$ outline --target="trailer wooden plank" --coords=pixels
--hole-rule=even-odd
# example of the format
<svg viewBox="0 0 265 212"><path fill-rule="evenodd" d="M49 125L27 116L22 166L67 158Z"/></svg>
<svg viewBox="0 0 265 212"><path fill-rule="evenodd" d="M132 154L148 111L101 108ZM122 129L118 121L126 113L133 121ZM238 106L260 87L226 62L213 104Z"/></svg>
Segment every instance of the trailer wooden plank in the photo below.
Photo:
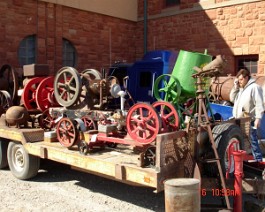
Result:
<svg viewBox="0 0 265 212"><path fill-rule="evenodd" d="M121 152L113 150L104 150L94 153L85 156L80 154L76 149L70 150L60 145L58 142L54 143L49 143L42 141L44 142L30 143L26 143L24 146L27 151L31 154L37 156L73 166L82 170L99 174L119 180L126 181L148 187L157 188L157 183L160 173L153 168L144 168L137 166L138 162L138 154L133 155L132 153Z"/></svg>
<svg viewBox="0 0 265 212"><path fill-rule="evenodd" d="M44 138L44 131L43 129L35 128L24 128L20 129L13 127L8 127L4 125L1 122L0 129L0 137L12 140L18 141L24 144L24 143L29 142L35 142L42 141Z"/></svg>

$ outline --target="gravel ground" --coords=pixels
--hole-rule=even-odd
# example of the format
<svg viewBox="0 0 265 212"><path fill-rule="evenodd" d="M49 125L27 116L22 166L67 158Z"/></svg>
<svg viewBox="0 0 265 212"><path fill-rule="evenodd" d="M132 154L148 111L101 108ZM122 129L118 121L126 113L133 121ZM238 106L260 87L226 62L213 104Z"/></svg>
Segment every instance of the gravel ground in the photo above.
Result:
<svg viewBox="0 0 265 212"><path fill-rule="evenodd" d="M15 178L8 169L4 170L0 170L0 212L20 211L18 212L42 211L126 211L135 211L139 212L156 211L164 211L164 193L155 194L152 189L127 185L122 183L107 179L97 176L73 170L68 166L50 161L42 160L41 167L37 176L29 181L22 181Z"/></svg>
<svg viewBox="0 0 265 212"><path fill-rule="evenodd" d="M164 191L157 194L153 193L153 189L127 185L113 180L109 180L101 177L73 170L69 166L46 160L41 160L41 167L37 176L28 181L22 181L15 178L8 169L0 170L0 212L21 212L42 211L40 212L53 211L70 212L74 211L78 212L85 211L98 212L109 211L113 212L118 211L123 211L132 212L130 211L145 212L154 211L161 212L165 210L164 197ZM251 202L256 201L251 196L244 196L244 199ZM215 200L210 197L202 202L208 202L212 204ZM260 210L254 210L253 205L251 212L260 212ZM201 210L205 212L210 210ZM250 210L242 210L247 212Z"/></svg>

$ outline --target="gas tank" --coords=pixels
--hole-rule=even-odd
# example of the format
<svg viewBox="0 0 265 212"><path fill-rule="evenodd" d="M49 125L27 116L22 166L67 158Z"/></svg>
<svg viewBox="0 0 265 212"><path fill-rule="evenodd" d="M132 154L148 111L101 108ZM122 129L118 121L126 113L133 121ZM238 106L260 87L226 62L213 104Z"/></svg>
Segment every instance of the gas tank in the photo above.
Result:
<svg viewBox="0 0 265 212"><path fill-rule="evenodd" d="M200 68L212 61L212 56L205 54L194 52L187 52L189 51L180 50L176 63L172 72L172 75L176 78L177 78L181 86L181 98L187 99L187 98L191 97L195 97L196 89L195 82L197 81L191 76L195 73L197 73L192 69L196 66ZM173 82L172 78L169 82L169 84Z"/></svg>
<svg viewBox="0 0 265 212"><path fill-rule="evenodd" d="M213 94L218 97L219 100L230 101L229 95L230 97L230 92L234 85L235 76L219 76L221 77L213 78L212 79L210 89ZM252 75L251 77L257 80L255 82L263 88L263 92L265 95L265 76L258 76Z"/></svg>

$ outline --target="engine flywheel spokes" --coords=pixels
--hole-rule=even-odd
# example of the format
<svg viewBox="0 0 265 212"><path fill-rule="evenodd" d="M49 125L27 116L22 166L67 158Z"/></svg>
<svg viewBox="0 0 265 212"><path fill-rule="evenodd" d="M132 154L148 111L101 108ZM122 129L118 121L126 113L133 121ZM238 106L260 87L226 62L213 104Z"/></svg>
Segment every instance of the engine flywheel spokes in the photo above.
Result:
<svg viewBox="0 0 265 212"><path fill-rule="evenodd" d="M78 129L77 131L75 124L74 126L74 121L68 118L63 118L58 122L56 130L57 136L58 139L61 144L62 145L68 148L73 146L76 143L78 135Z"/></svg>
<svg viewBox="0 0 265 212"><path fill-rule="evenodd" d="M135 140L142 144L146 144L150 143L155 140L161 126L161 120L156 111L151 105L144 103L137 103L129 109L126 120L127 130L129 135Z"/></svg>
<svg viewBox="0 0 265 212"><path fill-rule="evenodd" d="M57 73L54 80L54 91L55 97L57 101L61 106L68 107L74 105L79 98L80 96L82 86L81 77L77 70L71 67L65 67L61 69L57 72Z"/></svg>
<svg viewBox="0 0 265 212"><path fill-rule="evenodd" d="M159 115L162 120L162 128L160 129L160 133L169 132L175 131L179 129L179 117L177 112L173 104L170 103L165 101L157 101L152 104L152 106L156 109L159 114Z"/></svg>

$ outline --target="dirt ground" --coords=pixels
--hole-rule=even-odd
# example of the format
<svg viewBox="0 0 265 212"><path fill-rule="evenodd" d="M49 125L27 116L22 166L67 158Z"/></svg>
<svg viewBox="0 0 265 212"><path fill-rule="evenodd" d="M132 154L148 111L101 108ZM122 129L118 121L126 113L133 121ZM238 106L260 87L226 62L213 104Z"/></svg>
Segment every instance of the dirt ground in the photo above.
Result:
<svg viewBox="0 0 265 212"><path fill-rule="evenodd" d="M153 193L153 189L140 187L132 186L86 173L73 170L68 166L58 163L46 160L42 160L40 169L37 176L28 181L22 181L15 178L8 169L0 170L0 212L24 212L61 211L70 212L74 211L79 212L86 211L97 212L110 211L114 212L119 211L125 211L129 212L133 211L142 212L155 211L160 212L165 211L164 191L157 194ZM216 199L207 198L201 201L206 203L210 201L211 205ZM246 196L243 198L252 202L253 198ZM251 204L251 212L257 212L261 210L255 210ZM201 210L205 212L210 210ZM250 210L242 210L247 212Z"/></svg>
<svg viewBox="0 0 265 212"><path fill-rule="evenodd" d="M37 176L29 181L22 181L15 178L8 169L0 170L0 211L3 212L17 211L21 212L40 211L74 211L78 212L85 211L131 211L143 212L152 211L164 211L164 193L155 194L152 189L132 186L86 173L76 171L65 165L49 161L41 161L41 168Z"/></svg>

